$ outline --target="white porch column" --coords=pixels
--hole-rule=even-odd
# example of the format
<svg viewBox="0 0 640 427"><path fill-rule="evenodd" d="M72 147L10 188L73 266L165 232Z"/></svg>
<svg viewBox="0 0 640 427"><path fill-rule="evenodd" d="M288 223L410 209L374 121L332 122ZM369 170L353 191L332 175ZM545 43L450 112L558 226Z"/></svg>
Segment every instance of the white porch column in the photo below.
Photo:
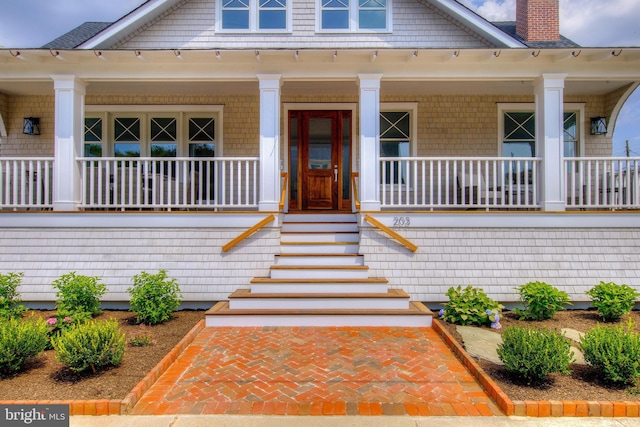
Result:
<svg viewBox="0 0 640 427"><path fill-rule="evenodd" d="M280 99L281 75L257 75L259 80L260 96L260 180L259 211L275 212L279 210L281 181L280 174Z"/></svg>
<svg viewBox="0 0 640 427"><path fill-rule="evenodd" d="M361 211L381 211L380 192L380 146L379 142L380 126L380 88L381 74L359 74L360 100L360 131L359 160L359 191Z"/></svg>
<svg viewBox="0 0 640 427"><path fill-rule="evenodd" d="M539 193L543 211L562 211L566 210L565 189L564 161L563 122L563 97L564 81L568 74L544 74L534 82L535 99L536 139L537 155L542 158L539 185Z"/></svg>
<svg viewBox="0 0 640 427"><path fill-rule="evenodd" d="M71 75L53 75L55 96L55 122L54 157L53 210L68 211L78 210L81 202L81 167L75 158L83 156L83 131L84 121L85 83Z"/></svg>

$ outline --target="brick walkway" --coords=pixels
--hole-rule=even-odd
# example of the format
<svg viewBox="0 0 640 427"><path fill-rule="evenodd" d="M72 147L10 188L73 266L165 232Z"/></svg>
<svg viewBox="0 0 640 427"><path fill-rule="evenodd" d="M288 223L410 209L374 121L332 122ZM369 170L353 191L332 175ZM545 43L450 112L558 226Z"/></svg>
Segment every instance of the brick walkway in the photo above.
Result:
<svg viewBox="0 0 640 427"><path fill-rule="evenodd" d="M459 415L482 416L503 415L488 395L456 358L435 331L429 328L205 328L179 358L145 394L134 408L133 414L254 414L309 415Z"/></svg>

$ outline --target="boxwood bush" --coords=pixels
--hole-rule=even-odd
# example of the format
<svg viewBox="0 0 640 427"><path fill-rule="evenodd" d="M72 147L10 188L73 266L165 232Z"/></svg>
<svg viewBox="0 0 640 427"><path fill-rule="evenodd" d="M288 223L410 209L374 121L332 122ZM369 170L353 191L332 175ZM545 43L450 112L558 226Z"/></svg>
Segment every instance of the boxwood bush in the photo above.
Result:
<svg viewBox="0 0 640 427"><path fill-rule="evenodd" d="M92 321L76 325L56 337L52 338L53 346L56 352L56 360L65 365L75 372L82 372L90 369L94 373L107 367L119 365L124 355L126 345L125 334L120 331L116 319L106 321Z"/></svg>
<svg viewBox="0 0 640 427"><path fill-rule="evenodd" d="M570 343L557 329L552 330L544 328L530 328L516 326L505 328L502 334L503 343L498 346L497 351L498 355L503 362L508 372L526 380L528 384L539 382L551 373L561 373L566 374L570 372L568 368L573 361L573 353L570 349Z"/></svg>
<svg viewBox="0 0 640 427"><path fill-rule="evenodd" d="M581 344L585 359L588 363L597 369L606 380L614 383L625 384L631 384L640 377L640 335L634 332L634 324L630 319L626 324L610 327L599 325L589 330L581 340Z"/></svg>
<svg viewBox="0 0 640 427"><path fill-rule="evenodd" d="M28 319L9 318L7 319L0 319L0 371L11 373L20 371L27 362L40 354L47 346L49 341L47 325L43 319L32 318Z"/></svg>

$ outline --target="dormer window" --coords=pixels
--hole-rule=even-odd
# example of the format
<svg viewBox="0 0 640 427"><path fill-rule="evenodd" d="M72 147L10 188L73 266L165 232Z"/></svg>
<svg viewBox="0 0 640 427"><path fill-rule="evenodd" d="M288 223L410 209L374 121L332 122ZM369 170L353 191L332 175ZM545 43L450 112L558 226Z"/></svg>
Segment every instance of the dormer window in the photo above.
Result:
<svg viewBox="0 0 640 427"><path fill-rule="evenodd" d="M320 4L319 17L319 31L361 31L366 32L391 31L390 22L391 0L319 0Z"/></svg>
<svg viewBox="0 0 640 427"><path fill-rule="evenodd" d="M290 21L289 16L291 0L222 0L218 16L219 30L233 32L238 31L242 32L257 31L275 32L288 31L290 27Z"/></svg>

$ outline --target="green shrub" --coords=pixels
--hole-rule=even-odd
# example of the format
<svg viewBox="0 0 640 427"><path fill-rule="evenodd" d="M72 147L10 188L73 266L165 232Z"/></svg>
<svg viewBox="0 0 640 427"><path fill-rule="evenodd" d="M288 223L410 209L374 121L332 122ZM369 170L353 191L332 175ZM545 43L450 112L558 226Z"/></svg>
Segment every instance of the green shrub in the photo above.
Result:
<svg viewBox="0 0 640 427"><path fill-rule="evenodd" d="M448 302L444 304L443 319L448 322L461 325L483 325L496 321L496 316L502 311L503 306L487 296L482 289L469 286L463 289L459 286L449 288L446 294L449 298Z"/></svg>
<svg viewBox="0 0 640 427"><path fill-rule="evenodd" d="M90 369L94 373L109 366L115 366L119 365L124 355L126 343L125 334L119 331L117 320L95 321L79 324L66 331L59 336L52 339L54 348L56 352L56 360L67 366L74 372L82 372Z"/></svg>
<svg viewBox="0 0 640 427"><path fill-rule="evenodd" d="M21 317L26 310L26 309L21 303L20 295L16 288L21 284L23 273L14 273L10 272L6 274L0 274L0 318Z"/></svg>
<svg viewBox="0 0 640 427"><path fill-rule="evenodd" d="M150 324L152 325L164 322L172 318L173 314L179 307L182 296L176 280L172 278L168 278L165 270L161 270L156 274L150 274L143 271L139 274L133 277L133 287L128 289L130 296L130 310L136 313L136 318L139 323Z"/></svg>
<svg viewBox="0 0 640 427"><path fill-rule="evenodd" d="M633 309L635 300L640 296L639 292L625 284L620 285L610 282L601 282L597 285L585 293L591 297L593 305L602 316L605 322L616 321Z"/></svg>
<svg viewBox="0 0 640 427"><path fill-rule="evenodd" d="M640 376L640 334L633 332L634 324L630 319L626 325L622 324L614 327L599 325L585 333L581 341L582 350L586 361L597 369L606 380L615 383L627 384L631 383Z"/></svg>
<svg viewBox="0 0 640 427"><path fill-rule="evenodd" d="M499 357L504 363L506 369L512 374L524 379L530 384L542 380L546 375L557 372L565 374L569 373L568 366L573 360L573 354L570 350L570 342L556 329L552 330L540 328L506 327L502 334L503 343L498 346L497 351Z"/></svg>
<svg viewBox="0 0 640 427"><path fill-rule="evenodd" d="M101 312L100 301L100 297L106 293L106 289L105 285L99 282L100 278L91 276L77 275L74 271L57 278L53 283L53 287L57 289L56 298L57 296L56 307L60 316L72 316L79 313L87 313L92 316L96 316Z"/></svg>
<svg viewBox="0 0 640 427"><path fill-rule="evenodd" d="M524 306L524 310L516 308L513 312L518 315L520 320L542 320L551 319L557 311L564 310L564 305L570 305L568 294L544 282L530 282L515 289L520 293L520 299Z"/></svg>
<svg viewBox="0 0 640 427"><path fill-rule="evenodd" d="M44 320L33 318L26 320L14 318L0 320L0 371L12 373L20 371L26 362L40 354L46 347L48 342L47 327Z"/></svg>
<svg viewBox="0 0 640 427"><path fill-rule="evenodd" d="M49 342L47 349L53 349L53 339L61 334L75 325L93 320L90 313L81 312L73 313L73 317L69 316L63 316L59 314L55 317L51 317L46 320L48 330Z"/></svg>

